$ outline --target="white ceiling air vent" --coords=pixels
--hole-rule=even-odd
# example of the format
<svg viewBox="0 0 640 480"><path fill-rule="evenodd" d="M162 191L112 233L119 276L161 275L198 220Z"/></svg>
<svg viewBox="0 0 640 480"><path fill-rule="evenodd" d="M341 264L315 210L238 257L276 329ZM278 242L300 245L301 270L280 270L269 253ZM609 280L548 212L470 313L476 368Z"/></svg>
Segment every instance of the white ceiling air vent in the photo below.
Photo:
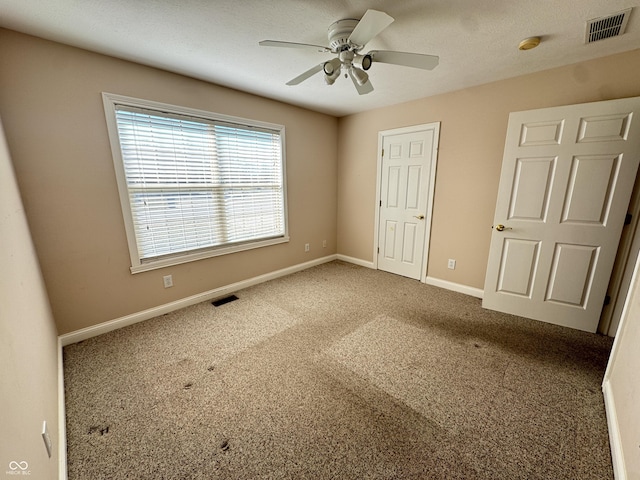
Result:
<svg viewBox="0 0 640 480"><path fill-rule="evenodd" d="M623 11L603 17L587 20L585 42L586 44L605 39L621 35L624 33L632 7Z"/></svg>

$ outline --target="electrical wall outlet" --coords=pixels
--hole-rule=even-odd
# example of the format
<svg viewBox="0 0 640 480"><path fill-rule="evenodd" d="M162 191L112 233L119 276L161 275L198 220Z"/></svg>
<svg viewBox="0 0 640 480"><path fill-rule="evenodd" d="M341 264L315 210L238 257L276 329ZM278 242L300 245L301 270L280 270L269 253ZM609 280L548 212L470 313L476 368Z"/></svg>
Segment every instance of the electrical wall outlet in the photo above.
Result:
<svg viewBox="0 0 640 480"><path fill-rule="evenodd" d="M173 284L172 275L164 275L163 278L164 288L169 288L173 286Z"/></svg>
<svg viewBox="0 0 640 480"><path fill-rule="evenodd" d="M456 266L456 260L454 259L449 259L448 262L448 268L454 270Z"/></svg>
<svg viewBox="0 0 640 480"><path fill-rule="evenodd" d="M48 429L46 419L43 423L42 432L41 434L49 457L50 459L52 455L52 443Z"/></svg>
<svg viewBox="0 0 640 480"><path fill-rule="evenodd" d="M306 243L304 247L305 252L309 252L310 250L310 244L308 243Z"/></svg>

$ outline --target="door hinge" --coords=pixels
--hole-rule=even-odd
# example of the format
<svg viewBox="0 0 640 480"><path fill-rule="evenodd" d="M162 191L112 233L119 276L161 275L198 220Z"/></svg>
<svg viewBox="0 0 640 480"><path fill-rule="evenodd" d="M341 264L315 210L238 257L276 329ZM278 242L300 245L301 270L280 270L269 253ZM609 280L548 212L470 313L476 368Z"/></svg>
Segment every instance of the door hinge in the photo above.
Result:
<svg viewBox="0 0 640 480"><path fill-rule="evenodd" d="M609 305L611 301L611 297L608 295L606 295L604 301L604 306L605 306Z"/></svg>
<svg viewBox="0 0 640 480"><path fill-rule="evenodd" d="M625 217L624 225L628 225L631 224L632 218L632 214L628 213L627 213Z"/></svg>
<svg viewBox="0 0 640 480"><path fill-rule="evenodd" d="M384 149L382 149L381 156L384 157Z"/></svg>
<svg viewBox="0 0 640 480"><path fill-rule="evenodd" d="M380 249L378 246L377 251L378 255L380 253Z"/></svg>
<svg viewBox="0 0 640 480"><path fill-rule="evenodd" d="M379 203L379 206L382 207L382 201L380 199Z"/></svg>

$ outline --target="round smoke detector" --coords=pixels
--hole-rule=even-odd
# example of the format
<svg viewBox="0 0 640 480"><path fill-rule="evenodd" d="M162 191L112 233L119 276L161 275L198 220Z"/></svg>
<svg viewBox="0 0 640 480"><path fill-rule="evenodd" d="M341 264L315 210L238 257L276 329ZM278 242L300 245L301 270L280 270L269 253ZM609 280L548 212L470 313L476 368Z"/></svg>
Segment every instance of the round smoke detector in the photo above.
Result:
<svg viewBox="0 0 640 480"><path fill-rule="evenodd" d="M540 42L540 37L530 37L521 41L518 47L520 51L521 50L529 50L534 48L538 46Z"/></svg>

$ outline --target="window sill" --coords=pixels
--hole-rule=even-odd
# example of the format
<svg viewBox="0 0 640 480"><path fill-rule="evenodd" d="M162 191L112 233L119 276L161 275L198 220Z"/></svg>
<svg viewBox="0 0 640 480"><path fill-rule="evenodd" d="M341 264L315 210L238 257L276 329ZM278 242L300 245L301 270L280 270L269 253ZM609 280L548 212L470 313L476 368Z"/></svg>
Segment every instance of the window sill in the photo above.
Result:
<svg viewBox="0 0 640 480"><path fill-rule="evenodd" d="M130 270L132 274L144 272L195 261L238 252L268 246L289 242L290 238L287 234L286 236L247 243L224 247L220 247L196 252L192 253L178 254L176 256L164 257L160 259L145 261L138 265L131 266Z"/></svg>

